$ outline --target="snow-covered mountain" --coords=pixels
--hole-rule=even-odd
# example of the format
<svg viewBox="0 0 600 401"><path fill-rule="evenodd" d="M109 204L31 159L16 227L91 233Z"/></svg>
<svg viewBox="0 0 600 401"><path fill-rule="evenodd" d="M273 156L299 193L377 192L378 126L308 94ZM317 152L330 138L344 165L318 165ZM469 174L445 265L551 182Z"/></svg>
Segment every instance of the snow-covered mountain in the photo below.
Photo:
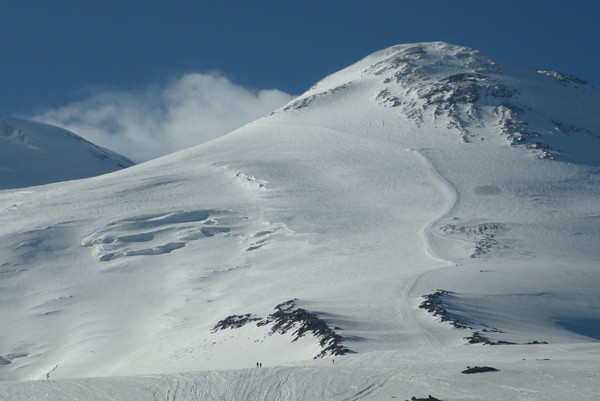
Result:
<svg viewBox="0 0 600 401"><path fill-rule="evenodd" d="M74 399L75 394L93 399L389 399L430 394L443 400L500 399L560 399L568 393L567 382L577 386L583 400L599 393L597 370L600 333L600 137L600 90L575 77L502 64L468 48L437 42L394 46L376 53L325 79L284 107L217 140L111 174L72 182L0 192L0 322L0 377L5 380L70 379L65 381L0 384L0 399L53 394L53 399ZM492 384L464 378L458 367L483 363L499 365ZM164 374L160 376L77 381L72 378ZM267 370L254 368L259 360Z"/></svg>
<svg viewBox="0 0 600 401"><path fill-rule="evenodd" d="M56 182L90 177L115 171L133 165L131 161L124 157L111 151L97 146L85 140L72 132L53 126L19 118L0 116L0 189L20 188Z"/></svg>

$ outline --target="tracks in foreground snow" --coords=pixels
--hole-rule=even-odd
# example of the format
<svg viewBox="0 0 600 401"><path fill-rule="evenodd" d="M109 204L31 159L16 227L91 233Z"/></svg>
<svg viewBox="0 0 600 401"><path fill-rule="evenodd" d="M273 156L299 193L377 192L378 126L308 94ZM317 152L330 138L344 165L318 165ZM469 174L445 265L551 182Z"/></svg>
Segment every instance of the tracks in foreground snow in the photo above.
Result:
<svg viewBox="0 0 600 401"><path fill-rule="evenodd" d="M598 343L556 346L549 345L498 347L449 347L359 354L337 358L335 364L325 360L307 362L302 365L148 376L16 382L0 382L0 401L42 400L59 401L123 401L136 400L161 401L273 400L285 401L300 400L368 400L425 398L430 395L442 400L466 401L476 399L518 400L541 399L552 401L571 399L587 400L596 398L600 374L597 369L596 355L600 351ZM466 375L461 373L469 363L493 366L499 370L492 381L483 374Z"/></svg>

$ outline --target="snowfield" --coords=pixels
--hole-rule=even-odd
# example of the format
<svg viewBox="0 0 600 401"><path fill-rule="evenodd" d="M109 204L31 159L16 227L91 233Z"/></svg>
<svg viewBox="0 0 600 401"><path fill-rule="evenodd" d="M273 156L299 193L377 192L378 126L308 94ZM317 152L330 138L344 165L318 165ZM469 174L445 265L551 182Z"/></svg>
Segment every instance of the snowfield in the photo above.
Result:
<svg viewBox="0 0 600 401"><path fill-rule="evenodd" d="M0 190L26 187L89 177L107 173L128 167L135 164L123 156L109 150L96 146L73 133L61 128L19 118L0 116Z"/></svg>
<svg viewBox="0 0 600 401"><path fill-rule="evenodd" d="M3 383L0 387L0 400L34 399L59 401L86 400L128 401L133 400L181 400L185 401L240 400L409 400L413 397L425 399L429 396L442 400L592 400L598 398L598 384L600 377L598 370L598 344L586 345L477 347L466 346L398 351L373 352L336 358L334 364L328 359L269 367L234 370L219 370L202 372L107 378L51 380ZM500 371L471 374L460 373L469 366L492 366Z"/></svg>
<svg viewBox="0 0 600 401"><path fill-rule="evenodd" d="M500 64L472 49L436 42L394 46L376 53L326 78L284 107L225 136L190 149L106 175L48 185L0 191L0 380L0 399L97 400L212 400L223 399L332 400L436 398L443 400L503 399L528 400L599 399L600 329L600 125L598 89L575 77ZM461 374L467 366L493 366L500 372Z"/></svg>

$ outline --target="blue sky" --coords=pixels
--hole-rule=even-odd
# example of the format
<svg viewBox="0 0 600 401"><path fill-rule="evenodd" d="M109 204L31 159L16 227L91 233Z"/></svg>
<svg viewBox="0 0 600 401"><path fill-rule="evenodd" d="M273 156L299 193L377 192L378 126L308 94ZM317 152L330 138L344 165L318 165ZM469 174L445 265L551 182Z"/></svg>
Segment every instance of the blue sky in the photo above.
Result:
<svg viewBox="0 0 600 401"><path fill-rule="evenodd" d="M113 97L144 93L144 102L149 103L150 92L182 82L182 77L197 73L223 78L241 90L277 89L286 94L297 95L322 78L377 50L399 43L440 40L476 48L495 59L517 64L574 74L600 87L600 0L519 0L410 0L339 1L335 0L274 1L134 0L20 0L0 2L0 37L2 53L0 60L0 114L32 116L85 100L100 93L110 93ZM271 103L265 101L262 107L270 107Z"/></svg>

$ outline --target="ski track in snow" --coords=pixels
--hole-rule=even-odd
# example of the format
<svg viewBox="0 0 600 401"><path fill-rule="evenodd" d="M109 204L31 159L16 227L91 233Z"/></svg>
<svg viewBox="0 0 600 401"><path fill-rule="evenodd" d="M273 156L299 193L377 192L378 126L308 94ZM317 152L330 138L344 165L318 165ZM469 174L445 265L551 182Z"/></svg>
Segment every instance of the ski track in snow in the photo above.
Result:
<svg viewBox="0 0 600 401"><path fill-rule="evenodd" d="M439 216L430 222L422 232L427 249L430 255L435 258L450 265L455 265L454 261L444 258L441 251L435 249L433 237L439 235L435 233L433 228L439 225L440 221L449 217L452 216L453 212L457 207L460 199L460 196L457 190L435 167L431 159L430 153L435 151L431 149L410 149L414 152L421 156L434 179L438 181L441 185L438 186L446 196L449 199L446 207Z"/></svg>
<svg viewBox="0 0 600 401"><path fill-rule="evenodd" d="M402 321L411 328L413 332L418 334L425 344L432 346L440 346L442 342L427 328L422 326L415 317L415 314L422 312L411 303L411 299L417 298L420 299L423 294L419 293L415 293L419 282L423 277L434 273L439 270L455 266L455 262L448 259L443 258L441 251L436 249L431 236L436 235L433 229L441 220L446 218L451 215L458 203L459 196L456 188L437 171L427 152L432 152L432 149L406 149L409 151L418 155L424 162L431 176L433 181L438 183L437 187L443 192L448 200L446 206L442 211L439 216L435 217L422 231L421 236L428 252L433 258L443 262L447 266L434 269L420 274L415 277L406 284L402 295L399 308Z"/></svg>
<svg viewBox="0 0 600 401"><path fill-rule="evenodd" d="M422 325L417 316L423 313L412 300L416 299L421 300L422 293L416 293L419 281L424 277L452 266L456 266L456 262L443 257L442 251L436 248L432 237L439 235L434 232L433 228L439 225L440 221L451 216L458 205L460 197L457 190L435 167L430 155L437 150L428 148L410 148L405 150L415 155L423 161L425 173L432 183L447 200L444 208L421 230L421 237L428 254L435 260L442 262L446 266L426 271L406 280L402 287L399 295L398 308L399 318L404 328L420 338L423 345L440 346L442 343L435 333L431 333L431 328ZM340 138L351 137L357 141L365 141L362 137L350 132L312 124L302 124L301 127L327 131L340 140ZM377 138L369 138L369 142L389 146L388 142ZM278 126L293 126L293 124L283 124L279 123Z"/></svg>
<svg viewBox="0 0 600 401"><path fill-rule="evenodd" d="M497 347L470 347L462 346L422 350L378 352L339 357L333 363L328 359L284 366L190 373L124 377L14 382L0 382L0 400L91 401L204 401L275 400L279 401L322 400L340 401L363 400L409 399L413 396L425 398L429 395L447 401L500 400L528 401L533 400L596 400L600 391L600 375L594 360L599 349L597 344L554 346L549 345ZM492 366L500 371L496 372L467 375L460 373L468 365Z"/></svg>

